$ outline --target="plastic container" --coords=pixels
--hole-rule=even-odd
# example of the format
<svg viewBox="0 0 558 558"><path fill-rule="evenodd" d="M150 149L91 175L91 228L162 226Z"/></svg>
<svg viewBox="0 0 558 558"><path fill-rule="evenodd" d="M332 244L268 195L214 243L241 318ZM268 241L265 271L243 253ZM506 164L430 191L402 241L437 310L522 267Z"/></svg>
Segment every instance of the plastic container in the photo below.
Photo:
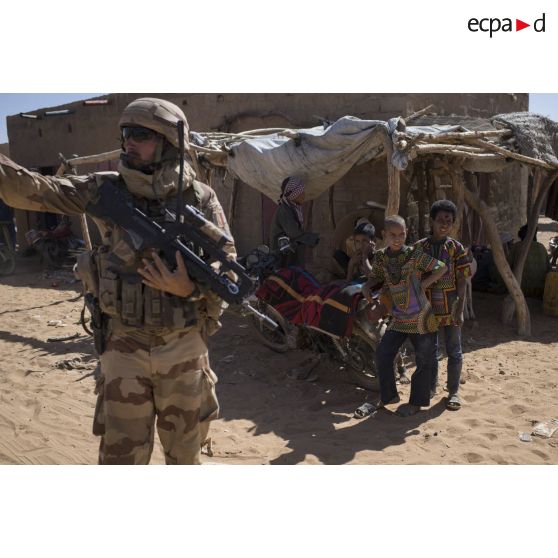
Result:
<svg viewBox="0 0 558 558"><path fill-rule="evenodd" d="M543 297L543 312L550 316L558 317L558 272L550 272L546 274L544 294Z"/></svg>
<svg viewBox="0 0 558 558"><path fill-rule="evenodd" d="M554 432L558 429L558 419L552 419L543 422L539 422L535 424L533 429L532 434L538 436L545 438L549 438L553 436Z"/></svg>

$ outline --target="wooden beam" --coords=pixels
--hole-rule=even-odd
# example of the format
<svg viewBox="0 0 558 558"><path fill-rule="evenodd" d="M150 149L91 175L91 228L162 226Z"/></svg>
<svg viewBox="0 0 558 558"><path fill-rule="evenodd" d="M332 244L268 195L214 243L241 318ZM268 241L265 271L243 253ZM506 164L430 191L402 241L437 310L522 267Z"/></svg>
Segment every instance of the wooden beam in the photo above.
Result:
<svg viewBox="0 0 558 558"><path fill-rule="evenodd" d="M478 213L484 225L487 237L491 245L494 261L513 300L517 314L517 330L520 336L531 336L531 323L529 310L519 284L507 261L496 224L486 203L478 196L464 186L464 198L468 205Z"/></svg>
<svg viewBox="0 0 558 558"><path fill-rule="evenodd" d="M456 132L449 132L438 134L420 133L416 135L409 135L409 139L414 142L421 140L433 140L437 141L452 140L471 139L487 137L494 137L511 135L512 131L508 129L504 129L500 130L478 131Z"/></svg>
<svg viewBox="0 0 558 558"><path fill-rule="evenodd" d="M428 211L427 186L425 164L422 162L417 165L416 179L418 194L418 206L419 220L418 218L419 237L422 238L426 235L426 224L427 226L426 215Z"/></svg>
<svg viewBox="0 0 558 558"><path fill-rule="evenodd" d="M507 158L512 158L520 162L521 162L551 170L556 170L556 166L535 158L519 154L506 149L484 140L480 139L475 139L470 142L485 149L501 155Z"/></svg>
<svg viewBox="0 0 558 558"><path fill-rule="evenodd" d="M336 227L335 213L334 208L334 190L335 184L333 184L330 188L328 194L329 211L330 223L333 231Z"/></svg>
<svg viewBox="0 0 558 558"><path fill-rule="evenodd" d="M233 232L233 224L235 221L235 213L238 191L239 186L237 178L233 178L232 190L231 195L227 218L229 226L232 234Z"/></svg>
<svg viewBox="0 0 558 558"><path fill-rule="evenodd" d="M388 134L384 142L384 147L386 155L387 170L388 176L388 199L385 214L386 217L390 215L396 215L399 213L400 201L400 171L393 165L391 161L393 150L391 139Z"/></svg>
<svg viewBox="0 0 558 558"><path fill-rule="evenodd" d="M431 206L437 199L435 182L433 164L432 160L426 163L426 177L428 200L427 207L431 207Z"/></svg>
<svg viewBox="0 0 558 558"><path fill-rule="evenodd" d="M461 167L452 166L449 171L451 178L456 201L457 211L456 218L452 229L451 236L461 241L461 228L463 219L464 207L465 204L464 199L464 191L465 187L463 177L463 171Z"/></svg>
<svg viewBox="0 0 558 558"><path fill-rule="evenodd" d="M410 158L412 159L419 155L434 154L452 155L457 156L473 158L492 159L501 159L505 158L497 154L487 153L486 150L480 147L463 145L445 144L439 143L441 144L417 144L411 147L409 154Z"/></svg>
<svg viewBox="0 0 558 558"><path fill-rule="evenodd" d="M68 159L67 162L72 169L76 166L87 164L95 164L108 161L118 160L123 150L119 149L113 151L101 153L99 154Z"/></svg>
<svg viewBox="0 0 558 558"><path fill-rule="evenodd" d="M82 234L83 239L85 243L87 250L92 250L92 244L88 227L87 218L85 213L79 214L80 220L80 226ZM75 169L66 161L60 153L63 162L59 167L56 173L56 176L63 176L67 171L71 171L75 176L76 172Z"/></svg>

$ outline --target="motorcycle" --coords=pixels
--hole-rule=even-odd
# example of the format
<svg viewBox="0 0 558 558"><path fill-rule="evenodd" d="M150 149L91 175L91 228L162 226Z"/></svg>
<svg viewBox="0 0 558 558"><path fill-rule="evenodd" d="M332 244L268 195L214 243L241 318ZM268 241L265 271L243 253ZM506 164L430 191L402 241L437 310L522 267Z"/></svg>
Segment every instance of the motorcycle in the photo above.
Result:
<svg viewBox="0 0 558 558"><path fill-rule="evenodd" d="M16 264L15 253L15 248L13 244L10 229L11 222L6 222L2 221L0 224L0 276L8 275L14 272Z"/></svg>
<svg viewBox="0 0 558 558"><path fill-rule="evenodd" d="M265 301L258 293L270 276L280 271L280 263L284 254L295 251L297 243L312 245L315 241L314 237L302 235L295 243L286 237L279 238L279 248L273 252L267 245L260 245L249 253L241 262L257 286L255 293L248 300L262 315L267 316L276 327L253 315L246 316L250 321L254 335L263 344L274 351L282 353L292 350L306 348L326 358L342 363L352 382L365 389L373 391L379 391L379 379L376 372L375 361L375 352L387 325L379 314L380 302L378 296L372 305L363 298L358 302L350 337L340 337L307 325L293 324L276 309ZM406 369L402 352L396 360L396 367L399 374L404 377Z"/></svg>
<svg viewBox="0 0 558 558"><path fill-rule="evenodd" d="M41 230L31 229L25 234L25 238L29 245L38 251L41 259L41 263L49 267L60 267L72 251L76 251L83 245L82 241L74 236L69 219L64 217L59 224L52 230Z"/></svg>

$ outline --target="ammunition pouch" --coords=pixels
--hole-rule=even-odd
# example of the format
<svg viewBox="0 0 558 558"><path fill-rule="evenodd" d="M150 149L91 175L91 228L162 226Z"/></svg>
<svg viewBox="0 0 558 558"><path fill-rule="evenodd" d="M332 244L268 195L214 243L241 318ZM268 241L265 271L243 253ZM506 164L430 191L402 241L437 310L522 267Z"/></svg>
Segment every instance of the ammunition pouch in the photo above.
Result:
<svg viewBox="0 0 558 558"><path fill-rule="evenodd" d="M219 298L210 291L206 293L206 297L200 301L199 312L201 318L202 318L204 334L207 337L211 336L219 330L222 326L220 319L221 316L228 305L223 300Z"/></svg>

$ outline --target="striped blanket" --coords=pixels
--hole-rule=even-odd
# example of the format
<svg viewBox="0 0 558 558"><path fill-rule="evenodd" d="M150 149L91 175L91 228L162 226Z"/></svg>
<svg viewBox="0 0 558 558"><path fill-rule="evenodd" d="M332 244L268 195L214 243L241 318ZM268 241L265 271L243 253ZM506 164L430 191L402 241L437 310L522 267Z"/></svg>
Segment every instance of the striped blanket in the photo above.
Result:
<svg viewBox="0 0 558 558"><path fill-rule="evenodd" d="M337 338L348 337L352 334L353 323L359 301L362 297L360 290L361 284L351 283L342 285L332 284L321 285L311 274L299 267L282 268L274 274L268 277L256 292L256 296L272 306L293 324L311 327Z"/></svg>

